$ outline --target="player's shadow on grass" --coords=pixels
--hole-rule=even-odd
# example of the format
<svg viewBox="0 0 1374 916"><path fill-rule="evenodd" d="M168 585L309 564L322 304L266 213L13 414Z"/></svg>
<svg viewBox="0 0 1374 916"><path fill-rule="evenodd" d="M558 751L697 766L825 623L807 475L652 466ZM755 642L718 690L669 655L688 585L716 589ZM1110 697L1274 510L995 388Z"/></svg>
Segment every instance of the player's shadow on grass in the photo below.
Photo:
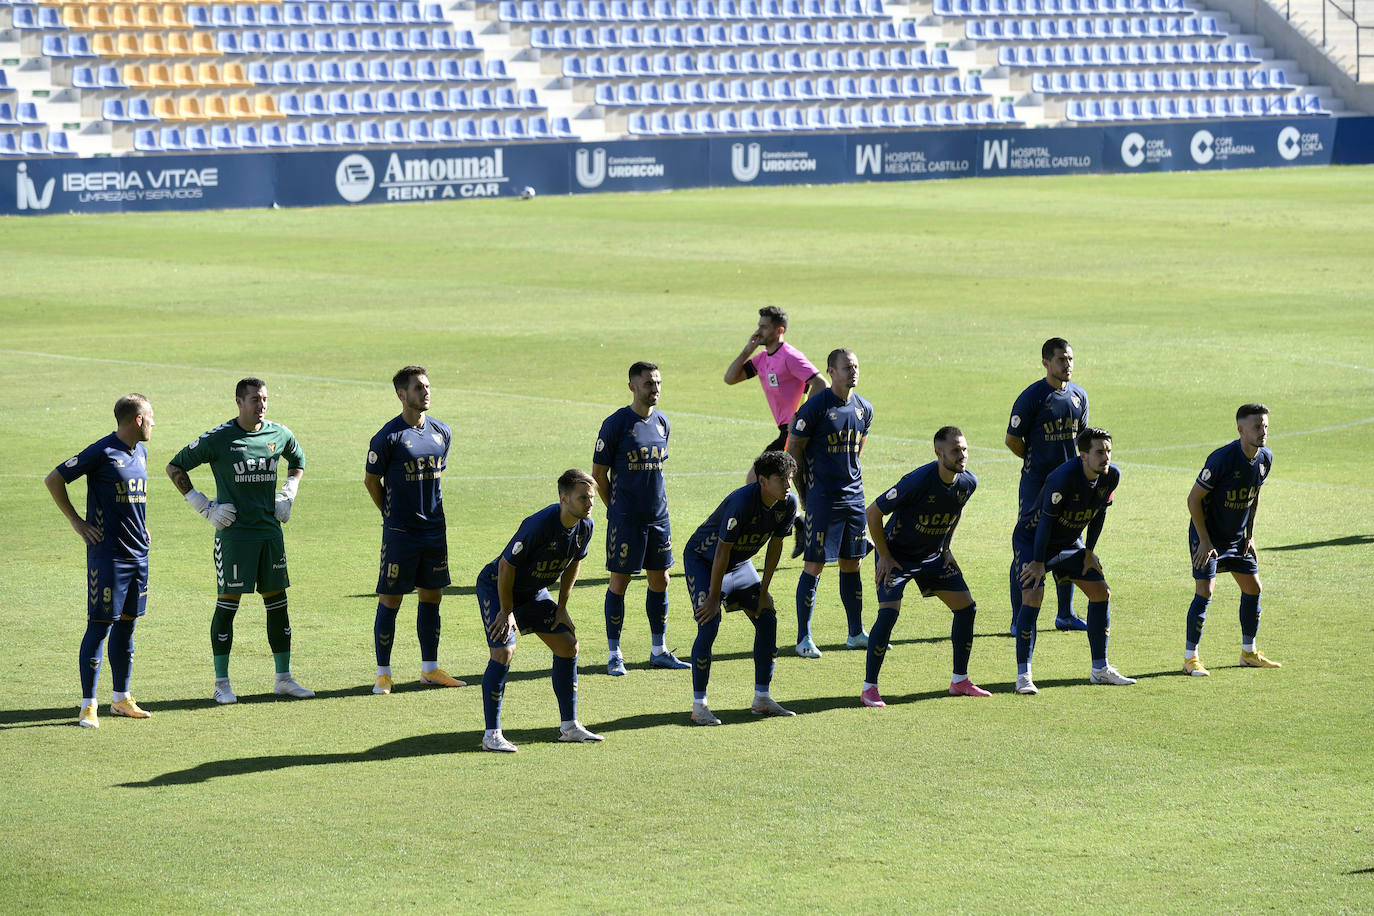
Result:
<svg viewBox="0 0 1374 916"><path fill-rule="evenodd" d="M476 590L475 585L450 585L443 588L442 594L446 596L461 596L470 597L476 595ZM603 587L609 585L609 577L578 577L577 586L588 586ZM352 594L343 597L350 599L375 599L376 592Z"/></svg>
<svg viewBox="0 0 1374 916"><path fill-rule="evenodd" d="M75 724L78 706L74 705L62 707L0 711L0 730L11 728L40 727ZM153 714L164 711L185 711L214 709L219 706L210 696L159 701L144 700L142 704ZM258 694L238 694L238 705L274 702L289 703L308 702L292 698L279 696L270 692ZM332 698L371 695L371 684L336 689L316 691L316 698ZM441 689L431 687L425 689Z"/></svg>
<svg viewBox="0 0 1374 916"><path fill-rule="evenodd" d="M1374 535L1352 535L1343 537L1325 540L1275 546L1267 546L1259 549L1268 552L1276 552L1315 549L1327 547L1354 546L1374 544Z"/></svg>

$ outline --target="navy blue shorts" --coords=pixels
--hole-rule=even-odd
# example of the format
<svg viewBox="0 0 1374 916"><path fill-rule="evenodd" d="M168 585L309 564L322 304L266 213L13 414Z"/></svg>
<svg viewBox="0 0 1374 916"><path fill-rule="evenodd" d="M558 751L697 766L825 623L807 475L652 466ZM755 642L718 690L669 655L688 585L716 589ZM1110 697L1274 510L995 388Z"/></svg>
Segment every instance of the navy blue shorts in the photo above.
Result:
<svg viewBox="0 0 1374 916"><path fill-rule="evenodd" d="M148 586L148 562L146 558L139 560L119 560L88 555L88 618L97 621L112 621L123 616L140 617L145 614Z"/></svg>
<svg viewBox="0 0 1374 916"><path fill-rule="evenodd" d="M488 629L501 611L497 584L494 578L479 577L475 589L478 599L484 634L490 648L516 645L516 629L520 633L553 633L567 630L566 624L555 623L557 604L547 589L541 589L532 595L515 595L516 606L513 611L515 627L504 642L492 642Z"/></svg>
<svg viewBox="0 0 1374 916"><path fill-rule="evenodd" d="M910 566L904 562L902 557L893 555L897 562L903 569L890 575L886 581L877 583L877 597L880 604L901 601L906 584L913 581L920 590L921 596L927 598L939 592L967 592L969 589L958 565L954 563L946 564L942 559L920 566ZM875 569L877 560L875 553Z"/></svg>
<svg viewBox="0 0 1374 916"><path fill-rule="evenodd" d="M1090 582L1105 581L1105 577L1100 570L1090 569L1084 574L1083 569L1084 561L1088 552L1086 547L1075 545L1070 546L1051 556L1045 564L1047 572L1053 574L1056 585L1066 582ZM1018 575L1026 563L1033 559L1034 537L1033 532L1026 538L1019 527L1013 538L1013 567Z"/></svg>
<svg viewBox="0 0 1374 916"><path fill-rule="evenodd" d="M440 589L450 584L446 535L444 529L424 536L395 529L383 528L377 595L406 595L416 589Z"/></svg>
<svg viewBox="0 0 1374 916"><path fill-rule="evenodd" d="M1201 567L1193 567L1194 580L1214 580L1218 572L1257 575L1258 567L1257 559L1253 554L1243 553L1244 543L1243 539L1224 550L1218 549L1216 556ZM1199 546L1200 541L1194 528L1190 523L1188 537L1190 564L1192 555Z"/></svg>
<svg viewBox="0 0 1374 916"><path fill-rule="evenodd" d="M721 586L722 606L725 611L742 610L753 612L757 611L761 592L761 577L751 560L746 560L726 570ZM695 554L689 554L684 560L684 573L693 610L701 606L710 590L711 563Z"/></svg>
<svg viewBox="0 0 1374 916"><path fill-rule="evenodd" d="M665 518L651 522L640 522L625 516L608 516L607 525L606 545L607 557L606 568L611 573L633 575L644 569L655 570L666 570L674 564L669 519Z"/></svg>
<svg viewBox="0 0 1374 916"><path fill-rule="evenodd" d="M832 562L838 559L861 559L867 554L869 547L866 535L865 508L861 496L858 501L836 505L822 500L818 502L809 498L805 514L806 539L803 560L807 562Z"/></svg>

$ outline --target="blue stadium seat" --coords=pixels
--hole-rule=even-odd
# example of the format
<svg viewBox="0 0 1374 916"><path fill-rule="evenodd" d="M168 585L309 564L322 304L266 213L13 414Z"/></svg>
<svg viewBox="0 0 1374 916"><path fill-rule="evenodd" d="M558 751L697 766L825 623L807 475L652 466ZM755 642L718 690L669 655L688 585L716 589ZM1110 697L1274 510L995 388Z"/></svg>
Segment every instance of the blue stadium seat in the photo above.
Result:
<svg viewBox="0 0 1374 916"><path fill-rule="evenodd" d="M381 126L375 121L364 121L359 124L359 138L362 143L367 144L375 144L380 145L386 142Z"/></svg>
<svg viewBox="0 0 1374 916"><path fill-rule="evenodd" d="M161 152L162 149L152 129L137 129L134 133L134 137L133 146L135 151L144 152Z"/></svg>
<svg viewBox="0 0 1374 916"><path fill-rule="evenodd" d="M108 98L102 101L102 120L111 122L124 123L132 122L125 109L124 100L117 98ZM5 122L3 111L8 109L8 103L0 103L0 125Z"/></svg>
<svg viewBox="0 0 1374 916"><path fill-rule="evenodd" d="M182 134L178 128L165 127L160 129L158 136L158 142L162 150L170 152L184 152L188 149Z"/></svg>
<svg viewBox="0 0 1374 916"><path fill-rule="evenodd" d="M255 125L237 125L235 129L234 138L236 146L242 149L261 149L263 144Z"/></svg>

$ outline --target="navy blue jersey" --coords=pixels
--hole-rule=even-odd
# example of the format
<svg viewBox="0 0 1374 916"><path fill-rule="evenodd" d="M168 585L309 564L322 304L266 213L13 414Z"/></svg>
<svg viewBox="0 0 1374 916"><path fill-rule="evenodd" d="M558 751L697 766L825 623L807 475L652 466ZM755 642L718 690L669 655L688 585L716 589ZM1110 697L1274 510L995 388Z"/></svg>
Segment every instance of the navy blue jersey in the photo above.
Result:
<svg viewBox="0 0 1374 916"><path fill-rule="evenodd" d="M764 505L759 484L755 481L736 490L726 497L688 541L687 552L713 563L718 543L732 544L729 568L751 558L775 536L784 538L790 533L797 509L797 498L791 492L770 507Z"/></svg>
<svg viewBox="0 0 1374 916"><path fill-rule="evenodd" d="M1120 468L1112 463L1095 481L1089 481L1084 472L1081 458L1077 457L1051 472L1041 493L1039 511L1026 523L1034 527L1034 560L1043 563L1051 556L1071 547L1080 546L1083 532L1098 514L1110 506L1121 476Z"/></svg>
<svg viewBox="0 0 1374 916"><path fill-rule="evenodd" d="M648 418L641 417L627 405L608 417L602 424L594 450L593 464L609 467L610 497L608 513L640 521L657 521L668 517L666 493L662 467L668 457L669 421L661 412L652 407Z"/></svg>
<svg viewBox="0 0 1374 916"><path fill-rule="evenodd" d="M88 556L104 559L143 560L147 558L150 544L145 517L147 489L146 448L141 441L130 448L113 432L55 468L63 480L70 483L83 475L87 477L86 521L100 530L103 539L97 544L88 546Z"/></svg>
<svg viewBox="0 0 1374 916"><path fill-rule="evenodd" d="M413 427L398 415L371 438L365 471L382 478L385 491L382 511L385 527L417 534L443 530L445 521L442 494L442 478L452 438L450 427L432 417L425 417L422 427Z"/></svg>
<svg viewBox="0 0 1374 916"><path fill-rule="evenodd" d="M791 436L809 439L805 450L808 503L815 495L822 499L840 499L857 496L861 502L863 497L862 474L859 454L862 442L869 432L873 417L873 409L870 403L856 393L851 393L848 401L842 401L828 388L812 396L798 410L791 425Z"/></svg>
<svg viewBox="0 0 1374 916"><path fill-rule="evenodd" d="M526 518L499 557L493 560L482 570L480 577L489 577L494 583L497 579L501 556L515 569L514 597L517 606L541 590L559 582L565 570L573 563L584 559L587 555L594 525L590 519L579 520L571 529L561 523L560 504L554 503Z"/></svg>
<svg viewBox="0 0 1374 916"><path fill-rule="evenodd" d="M1244 538L1255 502L1272 466L1272 452L1266 447L1260 447L1254 459L1247 458L1239 439L1212 452L1195 482L1208 493L1202 498L1209 538L1220 553L1226 553L1231 548L1237 547Z"/></svg>
<svg viewBox="0 0 1374 916"><path fill-rule="evenodd" d="M1022 392L1013 405L1007 432L1024 440L1026 445L1023 471L1044 476L1077 456L1075 440L1077 433L1088 425L1089 408L1087 395L1083 388L1069 381L1062 390L1055 388L1041 378Z"/></svg>
<svg viewBox="0 0 1374 916"><path fill-rule="evenodd" d="M896 556L920 565L937 560L948 546L952 534L960 519L963 507L976 489L977 477L969 471L959 472L952 483L946 485L940 477L938 462L933 461L908 473L894 486L875 500L883 514L889 514L884 524L884 531L890 551Z"/></svg>

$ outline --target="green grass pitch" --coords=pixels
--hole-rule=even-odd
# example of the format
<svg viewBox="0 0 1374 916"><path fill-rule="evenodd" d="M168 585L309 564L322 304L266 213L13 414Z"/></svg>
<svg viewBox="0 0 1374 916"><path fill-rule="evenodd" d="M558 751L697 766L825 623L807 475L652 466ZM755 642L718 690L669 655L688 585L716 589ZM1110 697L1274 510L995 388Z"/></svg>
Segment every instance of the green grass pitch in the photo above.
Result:
<svg viewBox="0 0 1374 916"><path fill-rule="evenodd" d="M0 873L6 910L60 912L503 912L1369 912L1374 909L1374 640L1368 623L1374 583L1374 318L1369 295L1374 169L1336 168L615 195L370 208L0 220L0 365L7 460L0 476L0 741L5 767ZM834 346L854 348L877 419L863 459L870 498L929 457L931 432L949 422L966 430L980 484L953 544L980 606L971 672L992 698L949 698L948 612L909 593L882 678L886 710L859 707L862 655L845 651L834 567L822 577L815 626L825 657L805 662L790 652L797 561L786 561L773 591L782 613L774 695L799 716L758 722L749 715L752 628L736 614L723 623L710 695L724 728L689 728L689 673L648 670L642 578L630 586L625 640L630 676L607 678L601 609L605 578L595 547L571 606L582 639L580 715L606 742L560 746L543 644L520 641L503 721L519 755L481 755L479 688L420 690L411 597L398 619L395 695L370 695L378 518L360 482L368 437L399 410L387 379L406 362L429 366L436 415L457 431L446 483L454 584L445 600L441 664L475 683L486 661L471 582L525 515L553 500L557 473L588 464L599 421L628 400L624 369L636 358L659 362L674 436L667 486L679 546L732 487L772 433L757 384L726 388L720 377L767 303L789 308L792 341L818 361ZM1039 697L1016 697L1005 585L1017 465L1001 444L1012 398L1040 374L1039 343L1061 333L1072 341L1095 423L1110 428L1124 476L1099 549L1113 589L1112 660L1138 687L1091 687L1083 635L1043 632L1035 659ZM160 472L183 443L233 415L232 383L249 373L268 379L272 417L296 432L309 463L287 536L295 673L319 698L276 702L259 598L244 599L231 671L241 704L219 709L210 700L211 533ZM150 448L151 596L137 635L133 692L155 716L144 723L110 718L107 665L98 732L75 727L84 576L81 543L52 506L40 478L112 426L111 404L130 389L152 398L158 423ZM1233 438L1236 405L1267 401L1276 463L1261 504L1262 649L1285 664L1278 672L1240 669L1235 583L1220 581L1202 648L1210 679L1179 675L1189 595L1185 496L1207 452ZM669 644L687 653L695 633L680 577L670 585ZM877 607L866 566L865 621Z"/></svg>

